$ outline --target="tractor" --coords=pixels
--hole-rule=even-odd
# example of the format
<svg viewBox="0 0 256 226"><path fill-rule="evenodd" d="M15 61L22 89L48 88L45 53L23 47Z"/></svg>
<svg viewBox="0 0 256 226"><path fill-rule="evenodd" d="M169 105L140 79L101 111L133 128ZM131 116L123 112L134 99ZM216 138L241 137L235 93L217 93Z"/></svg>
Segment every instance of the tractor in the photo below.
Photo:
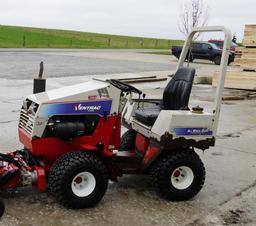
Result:
<svg viewBox="0 0 256 226"><path fill-rule="evenodd" d="M194 29L187 38L175 73L164 90L162 99L147 99L140 89L118 80L112 79L104 80L94 79L88 82L30 95L26 97L21 108L18 126L19 139L25 148L19 150L0 155L0 188L7 190L25 186L34 186L41 192L47 191L54 195L57 201L66 207L74 209L92 207L102 199L108 187L109 180L117 181L120 176L127 174L149 174L153 185L160 196L168 200L177 201L189 200L197 194L203 186L205 179L205 168L195 149L205 150L214 145L219 118L224 81L227 65L231 40L231 32L224 27L203 27ZM200 106L189 108L189 100L195 74L195 69L183 65L195 33L221 31L225 33L225 40L222 56L219 83L216 91L215 106L209 113ZM121 136L121 125L128 130Z"/></svg>

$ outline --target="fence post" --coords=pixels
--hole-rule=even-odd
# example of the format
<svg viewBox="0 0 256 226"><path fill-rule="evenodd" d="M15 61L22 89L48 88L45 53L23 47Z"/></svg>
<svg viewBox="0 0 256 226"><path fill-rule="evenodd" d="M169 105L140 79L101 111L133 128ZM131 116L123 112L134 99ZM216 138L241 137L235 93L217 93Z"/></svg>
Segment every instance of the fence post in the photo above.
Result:
<svg viewBox="0 0 256 226"><path fill-rule="evenodd" d="M22 46L25 47L26 45L26 37L27 36L23 35L23 41Z"/></svg>
<svg viewBox="0 0 256 226"><path fill-rule="evenodd" d="M51 40L47 39L48 49L50 46L50 41Z"/></svg>
<svg viewBox="0 0 256 226"><path fill-rule="evenodd" d="M143 47L144 42L143 44L143 38L140 42L142 49Z"/></svg>
<svg viewBox="0 0 256 226"><path fill-rule="evenodd" d="M168 40L168 46L167 46L169 49L170 45L170 40Z"/></svg>
<svg viewBox="0 0 256 226"><path fill-rule="evenodd" d="M126 48L128 48L128 40L126 40Z"/></svg>
<svg viewBox="0 0 256 226"><path fill-rule="evenodd" d="M155 48L157 48L158 42L158 40L156 38L155 44Z"/></svg>
<svg viewBox="0 0 256 226"><path fill-rule="evenodd" d="M109 48L111 44L111 38L108 38L108 43L107 44Z"/></svg>
<svg viewBox="0 0 256 226"><path fill-rule="evenodd" d="M73 43L73 38L71 38L70 41L70 47L72 47Z"/></svg>

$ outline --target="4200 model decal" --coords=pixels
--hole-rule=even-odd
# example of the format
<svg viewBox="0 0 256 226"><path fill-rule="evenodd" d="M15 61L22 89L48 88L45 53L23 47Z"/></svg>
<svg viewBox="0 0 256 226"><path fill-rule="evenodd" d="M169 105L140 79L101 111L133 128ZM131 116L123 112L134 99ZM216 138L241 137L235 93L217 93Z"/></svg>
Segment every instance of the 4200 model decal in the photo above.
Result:
<svg viewBox="0 0 256 226"><path fill-rule="evenodd" d="M209 136L213 135L213 132L207 128L175 128L174 130L176 134L176 135L185 136Z"/></svg>
<svg viewBox="0 0 256 226"><path fill-rule="evenodd" d="M90 101L75 103L77 102L67 103L58 103L43 105L39 116L42 117L48 117L53 115L74 114L95 114L103 116L108 115L110 114L111 108L112 100L102 100L98 101Z"/></svg>

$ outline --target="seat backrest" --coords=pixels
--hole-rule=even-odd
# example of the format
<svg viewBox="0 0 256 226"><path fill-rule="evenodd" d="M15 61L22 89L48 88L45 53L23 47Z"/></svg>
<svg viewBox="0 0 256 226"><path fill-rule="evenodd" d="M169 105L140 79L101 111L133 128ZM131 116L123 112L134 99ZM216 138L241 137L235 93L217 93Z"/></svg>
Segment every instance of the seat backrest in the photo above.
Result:
<svg viewBox="0 0 256 226"><path fill-rule="evenodd" d="M189 99L191 91L195 73L195 69L194 68L186 67L182 67L177 70L177 71L166 87L163 94L162 108L166 110L179 110L188 106Z"/></svg>

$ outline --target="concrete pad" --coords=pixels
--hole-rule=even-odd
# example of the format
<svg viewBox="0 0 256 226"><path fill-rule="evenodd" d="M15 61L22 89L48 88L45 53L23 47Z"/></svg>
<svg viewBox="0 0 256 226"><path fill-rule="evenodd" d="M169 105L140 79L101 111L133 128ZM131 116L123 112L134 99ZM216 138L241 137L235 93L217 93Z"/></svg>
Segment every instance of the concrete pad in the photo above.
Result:
<svg viewBox="0 0 256 226"><path fill-rule="evenodd" d="M178 61L174 56L149 54L146 54L142 52L152 52L156 50L77 50L55 49L0 49L0 55L1 59L0 66L0 78L17 79L24 79L33 78L38 75L40 61L44 61L45 65L45 70L44 77L84 76L102 74L125 73L123 72L131 73L147 71L168 71L172 73L176 70L177 62ZM196 68L198 77L212 77L213 72L220 67L209 61L197 60L189 65Z"/></svg>
<svg viewBox="0 0 256 226"><path fill-rule="evenodd" d="M256 208L255 201L256 193L255 182L253 185L244 190L232 199L227 202L222 204L219 208L205 216L197 220L190 224L192 226L201 225L199 226L218 225L245 225L252 226L256 225L256 214L255 216Z"/></svg>

